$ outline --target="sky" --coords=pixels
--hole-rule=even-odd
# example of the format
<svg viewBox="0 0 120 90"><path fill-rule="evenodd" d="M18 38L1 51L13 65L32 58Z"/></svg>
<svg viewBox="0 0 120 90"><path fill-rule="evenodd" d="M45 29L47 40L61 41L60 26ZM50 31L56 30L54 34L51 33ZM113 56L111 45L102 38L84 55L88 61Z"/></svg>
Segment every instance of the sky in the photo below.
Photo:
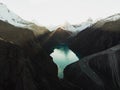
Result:
<svg viewBox="0 0 120 90"><path fill-rule="evenodd" d="M42 25L48 26L53 25L58 25L62 24L66 22L68 22L72 24L78 24L82 22L87 20L88 18L92 18L94 20L107 17L114 14L119 13L120 13L120 0L0 0L0 2L4 3L8 8L21 17L26 20L32 21Z"/></svg>

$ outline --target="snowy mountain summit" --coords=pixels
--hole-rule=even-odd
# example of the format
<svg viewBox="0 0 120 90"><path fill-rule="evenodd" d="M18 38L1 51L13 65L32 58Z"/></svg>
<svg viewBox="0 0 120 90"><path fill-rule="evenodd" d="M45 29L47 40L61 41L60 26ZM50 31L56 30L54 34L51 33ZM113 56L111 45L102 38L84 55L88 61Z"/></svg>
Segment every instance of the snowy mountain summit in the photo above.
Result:
<svg viewBox="0 0 120 90"><path fill-rule="evenodd" d="M29 24L29 22L24 20L20 17L8 9L7 6L2 3L0 3L0 20L7 22L15 26L22 27L24 27Z"/></svg>
<svg viewBox="0 0 120 90"><path fill-rule="evenodd" d="M39 35L43 33L48 31L49 30L45 28L47 27L37 25L37 24L24 20L20 17L7 8L7 6L2 3L0 3L0 20L10 24L16 27L24 28L28 28L26 29L32 30L35 35Z"/></svg>
<svg viewBox="0 0 120 90"><path fill-rule="evenodd" d="M120 19L120 13L110 16L103 21L105 21L109 22L110 21L115 21Z"/></svg>
<svg viewBox="0 0 120 90"><path fill-rule="evenodd" d="M74 26L67 22L64 23L64 24L59 27L62 28L64 30L72 31L72 32L76 31L76 28Z"/></svg>
<svg viewBox="0 0 120 90"><path fill-rule="evenodd" d="M71 25L71 24L67 22L63 25L62 25L59 27L65 30L67 30L73 32L78 32L83 30L87 28L88 27L89 27L93 24L93 20L91 19L89 19L85 22L80 23L82 24L75 25Z"/></svg>
<svg viewBox="0 0 120 90"><path fill-rule="evenodd" d="M78 25L74 25L75 28L76 26L76 31L81 31L89 27L95 23L93 21L90 17L87 21L83 22L82 23Z"/></svg>
<svg viewBox="0 0 120 90"><path fill-rule="evenodd" d="M120 13L116 14L115 14L106 18L100 20L96 22L96 25L95 23L94 28L98 28L103 26L105 23L115 21L120 20Z"/></svg>

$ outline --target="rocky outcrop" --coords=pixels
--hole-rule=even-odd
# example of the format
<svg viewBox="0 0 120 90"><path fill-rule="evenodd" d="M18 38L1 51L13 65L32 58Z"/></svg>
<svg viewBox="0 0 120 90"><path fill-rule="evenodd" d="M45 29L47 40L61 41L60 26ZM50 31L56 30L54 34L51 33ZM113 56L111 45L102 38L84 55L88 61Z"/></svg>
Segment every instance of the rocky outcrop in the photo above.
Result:
<svg viewBox="0 0 120 90"><path fill-rule="evenodd" d="M119 90L120 88L120 64L119 66L120 62L120 45L118 45L116 46L101 52L88 56L72 64L67 66L64 71L64 79L67 80L75 85L76 85L83 90Z"/></svg>

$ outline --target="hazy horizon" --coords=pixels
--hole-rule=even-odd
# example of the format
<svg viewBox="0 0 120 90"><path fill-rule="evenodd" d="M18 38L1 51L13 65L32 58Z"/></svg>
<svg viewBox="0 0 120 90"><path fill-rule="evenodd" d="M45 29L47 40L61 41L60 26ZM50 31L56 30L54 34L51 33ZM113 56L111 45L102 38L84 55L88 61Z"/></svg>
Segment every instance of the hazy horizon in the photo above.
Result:
<svg viewBox="0 0 120 90"><path fill-rule="evenodd" d="M88 18L92 18L94 20L101 18L104 18L117 13L120 13L119 11L120 7L120 0L0 0L0 2L6 4L9 9L24 19L27 20L31 21L36 22L42 25L47 26L54 25L52 26L63 24L65 22L70 22L72 24L78 24L82 22L87 20Z"/></svg>

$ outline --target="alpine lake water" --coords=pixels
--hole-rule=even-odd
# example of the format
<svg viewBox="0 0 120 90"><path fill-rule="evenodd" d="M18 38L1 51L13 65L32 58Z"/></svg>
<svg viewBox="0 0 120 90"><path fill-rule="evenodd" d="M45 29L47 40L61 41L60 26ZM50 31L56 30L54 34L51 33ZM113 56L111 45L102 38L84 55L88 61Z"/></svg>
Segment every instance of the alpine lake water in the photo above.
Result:
<svg viewBox="0 0 120 90"><path fill-rule="evenodd" d="M64 77L63 74L64 68L68 65L74 62L79 60L79 59L75 54L75 53L70 50L67 45L59 45L54 48L54 52L53 53L52 52L50 56L52 57L54 62L57 64L58 70L58 76L59 78L63 78Z"/></svg>

